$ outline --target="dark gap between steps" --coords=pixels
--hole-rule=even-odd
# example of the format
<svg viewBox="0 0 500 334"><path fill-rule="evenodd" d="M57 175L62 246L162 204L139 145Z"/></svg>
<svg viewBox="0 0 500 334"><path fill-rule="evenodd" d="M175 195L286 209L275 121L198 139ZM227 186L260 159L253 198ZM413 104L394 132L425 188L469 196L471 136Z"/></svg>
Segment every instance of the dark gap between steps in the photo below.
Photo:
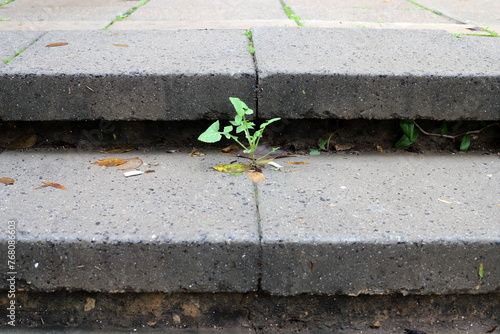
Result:
<svg viewBox="0 0 500 334"><path fill-rule="evenodd" d="M67 149L74 148L94 150L120 144L134 145L139 149L191 150L194 146L199 149L220 149L233 143L229 139L213 144L202 143L196 139L213 121L201 120L195 121L94 121L0 122L0 148L4 148L21 136L33 133L38 134L38 141L31 149ZM326 138L330 138L328 152L323 151L322 154L342 153L343 154L379 151L386 152L397 152L408 151L416 153L439 152L457 152L461 141L438 137L432 137L421 134L415 143L408 149L395 149L394 145L402 135L398 120L361 120L303 119L297 120L283 119L266 128L262 142L272 147L280 147L293 153L302 154L309 154L310 150L318 148L318 144ZM500 150L500 126L496 125L488 128L479 134L472 135L471 152L483 152L487 154L497 154ZM447 122L449 134L456 134L481 128L486 124L491 124L496 122L461 121ZM418 124L428 132L440 133L441 121L417 120ZM229 121L221 120L221 126L229 125ZM352 146L348 151L345 146Z"/></svg>

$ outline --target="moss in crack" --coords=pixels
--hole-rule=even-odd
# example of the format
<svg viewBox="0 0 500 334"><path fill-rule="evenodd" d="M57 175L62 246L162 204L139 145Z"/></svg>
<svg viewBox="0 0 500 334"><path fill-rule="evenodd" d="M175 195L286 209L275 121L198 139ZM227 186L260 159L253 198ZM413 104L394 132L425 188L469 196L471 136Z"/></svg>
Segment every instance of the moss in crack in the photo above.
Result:
<svg viewBox="0 0 500 334"><path fill-rule="evenodd" d="M247 36L249 43L248 47L247 48L250 53L250 54L254 55L255 54L255 50L252 37L252 31L249 29L244 32L245 37L246 36Z"/></svg>
<svg viewBox="0 0 500 334"><path fill-rule="evenodd" d="M118 21L121 21L127 18L133 13L140 7L145 5L151 0L143 0L138 3L137 6L130 9L125 13L124 14L120 13L117 15L115 19L110 22L107 26L100 30L106 30L113 24Z"/></svg>
<svg viewBox="0 0 500 334"><path fill-rule="evenodd" d="M304 25L300 22L301 18L297 15L295 13L284 1L285 0L280 0L282 7L288 17L289 18L293 20L294 20L298 27L299 26L303 26Z"/></svg>
<svg viewBox="0 0 500 334"><path fill-rule="evenodd" d="M424 10L429 11L437 15L442 16L444 15L441 12L431 9L420 4L415 1L411 0L406 0L410 3L414 5L419 7Z"/></svg>
<svg viewBox="0 0 500 334"><path fill-rule="evenodd" d="M1 1L0 6L6 5L15 1L16 0L7 0L2 2Z"/></svg>
<svg viewBox="0 0 500 334"><path fill-rule="evenodd" d="M32 42L31 42L29 46L19 51L15 51L14 54L14 56L10 58L5 58L2 60L5 65L21 54L30 46L34 44L37 40L36 40Z"/></svg>

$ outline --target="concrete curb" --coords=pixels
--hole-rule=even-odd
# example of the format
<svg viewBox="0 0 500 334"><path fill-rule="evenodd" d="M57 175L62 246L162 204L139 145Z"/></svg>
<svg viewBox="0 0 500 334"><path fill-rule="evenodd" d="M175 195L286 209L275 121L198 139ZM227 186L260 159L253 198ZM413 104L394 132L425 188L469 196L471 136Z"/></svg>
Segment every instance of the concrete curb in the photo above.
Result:
<svg viewBox="0 0 500 334"><path fill-rule="evenodd" d="M441 31L257 27L252 29L256 64L248 49L249 41L242 30L198 30L117 32L97 31L53 31L47 33L20 55L0 69L0 120L9 121L96 120L182 120L231 118L234 113L227 97L238 96L254 109L258 104L258 117L366 119L410 119L418 118L456 120L500 120L500 67L499 63L500 39L480 37L457 38ZM47 47L55 43L68 43L55 47Z"/></svg>
<svg viewBox="0 0 500 334"><path fill-rule="evenodd" d="M17 223L16 269L19 288L36 291L75 290L110 292L239 292L264 291L274 295L323 294L442 294L455 293L474 294L500 291L500 227L497 217L499 193L499 159L495 156L469 154L463 156L441 155L422 157L409 154L341 155L294 158L311 164L275 172L266 169L267 181L256 186L249 179L216 172L210 167L227 161L226 157L212 151L202 158L190 157L185 153L133 152L146 162L160 165L143 167L157 172L126 179L116 168L91 167L90 162L107 157L101 154L69 150L65 152L37 151L1 153L0 170L16 180L15 185L2 187L1 216ZM35 190L42 181L57 182L69 189L65 190L49 187ZM2 250L7 248L7 238L3 233L0 244ZM2 276L9 271L4 260L0 265ZM484 278L477 276L481 263L484 267ZM133 157L127 153L115 157ZM7 288L5 278L0 289Z"/></svg>

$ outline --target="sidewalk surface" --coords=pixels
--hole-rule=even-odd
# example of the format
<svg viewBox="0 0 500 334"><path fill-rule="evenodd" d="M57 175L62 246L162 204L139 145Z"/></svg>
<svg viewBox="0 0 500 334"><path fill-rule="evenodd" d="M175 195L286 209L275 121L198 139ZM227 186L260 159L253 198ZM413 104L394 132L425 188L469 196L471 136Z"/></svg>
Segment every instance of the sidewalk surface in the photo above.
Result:
<svg viewBox="0 0 500 334"><path fill-rule="evenodd" d="M287 160L310 163L302 165L286 164L284 172L265 168L266 182L255 184L243 175L238 177L213 171L212 166L232 161L214 150L203 157L190 157L187 152L139 151L111 156L93 151L28 149L0 152L0 177L15 178L15 185L0 185L0 214L3 225L15 220L18 241L16 265L18 288L30 291L165 292L263 292L281 296L308 294L376 295L381 294L500 294L500 160L498 152L457 154L369 153L293 157ZM258 118L319 119L408 119L500 121L500 2L496 0L332 0L134 1L17 0L0 3L0 98L0 121L81 121L90 120L161 121L231 119L235 113L227 97L239 97L255 110ZM139 168L156 172L127 178L114 168L95 167L91 162L106 158L131 158L137 156L148 164ZM67 189L37 188L44 181L62 183ZM7 252L7 238L0 234L1 255ZM0 260L0 271L5 277L7 262ZM0 290L8 288L6 279L1 279Z"/></svg>

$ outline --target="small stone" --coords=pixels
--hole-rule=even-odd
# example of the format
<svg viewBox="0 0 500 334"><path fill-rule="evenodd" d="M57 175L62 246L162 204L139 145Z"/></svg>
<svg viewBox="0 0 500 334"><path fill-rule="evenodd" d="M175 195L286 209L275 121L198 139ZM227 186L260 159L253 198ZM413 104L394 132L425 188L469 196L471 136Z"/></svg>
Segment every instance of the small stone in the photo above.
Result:
<svg viewBox="0 0 500 334"><path fill-rule="evenodd" d="M179 315L177 314L173 314L172 316L172 320L175 325L180 325L181 323L181 319Z"/></svg>

